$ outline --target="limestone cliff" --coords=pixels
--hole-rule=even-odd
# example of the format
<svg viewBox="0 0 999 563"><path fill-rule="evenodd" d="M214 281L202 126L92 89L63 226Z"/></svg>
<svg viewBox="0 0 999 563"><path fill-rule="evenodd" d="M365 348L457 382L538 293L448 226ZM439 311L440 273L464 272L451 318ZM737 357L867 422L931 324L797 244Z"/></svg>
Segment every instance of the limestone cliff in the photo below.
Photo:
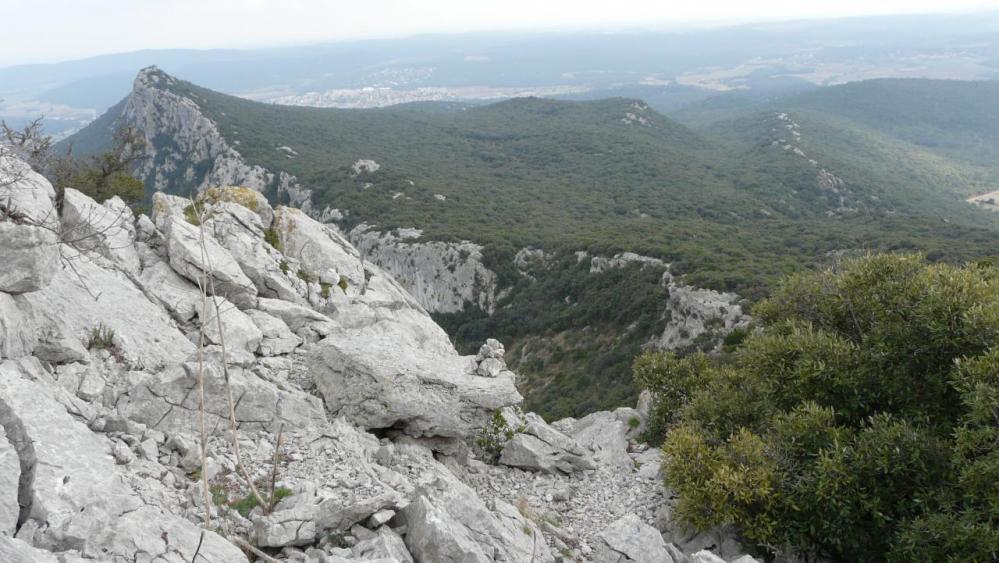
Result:
<svg viewBox="0 0 999 563"><path fill-rule="evenodd" d="M131 126L145 139L147 157L142 162L137 173L146 183L148 190L184 194L197 193L210 186L243 186L258 191L285 194L293 204L308 207L309 191L301 186L294 177L282 171L272 172L258 165L247 164L236 148L221 134L217 125L200 108L197 100L177 94L170 88L177 80L152 66L139 72L117 120L117 125Z"/></svg>
<svg viewBox="0 0 999 563"><path fill-rule="evenodd" d="M387 232L380 232L368 225L362 224L350 231L349 238L365 257L391 274L428 311L438 313L451 313L461 311L470 303L489 313L494 310L496 298L496 274L482 264L482 247L471 242L449 243L436 241L418 242L423 232L418 229L397 229Z"/></svg>

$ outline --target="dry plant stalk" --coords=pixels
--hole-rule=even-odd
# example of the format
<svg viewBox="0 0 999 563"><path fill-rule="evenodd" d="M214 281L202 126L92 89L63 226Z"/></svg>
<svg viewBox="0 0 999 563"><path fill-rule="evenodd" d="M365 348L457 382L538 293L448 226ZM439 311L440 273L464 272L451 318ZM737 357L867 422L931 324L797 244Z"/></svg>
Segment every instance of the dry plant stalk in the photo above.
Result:
<svg viewBox="0 0 999 563"><path fill-rule="evenodd" d="M272 458L272 467L270 487L270 497L267 509L268 513L273 512L274 506L276 502L276 480L278 469L279 457L283 436L283 428L284 424L282 423L279 428L274 447L274 452Z"/></svg>
<svg viewBox="0 0 999 563"><path fill-rule="evenodd" d="M228 357L221 315L222 311L215 288L214 277L214 268L208 253L205 235L205 218L203 210L196 205L193 198L189 198L193 210L197 217L200 224L198 228L198 237L203 266L202 279L198 283L207 287L206 295L210 295L214 312L222 358L221 360L227 404L232 446L237 468L258 504L266 509L268 505L260 494L242 459L238 436L238 426L235 414L235 404L233 398L228 362ZM202 334L204 334L207 316L202 318Z"/></svg>

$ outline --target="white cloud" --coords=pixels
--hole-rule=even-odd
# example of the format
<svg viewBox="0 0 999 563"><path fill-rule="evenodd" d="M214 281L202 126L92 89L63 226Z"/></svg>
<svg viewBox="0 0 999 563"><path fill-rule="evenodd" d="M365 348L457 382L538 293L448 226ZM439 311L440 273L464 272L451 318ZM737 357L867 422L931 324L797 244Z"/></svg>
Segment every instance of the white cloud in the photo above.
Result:
<svg viewBox="0 0 999 563"><path fill-rule="evenodd" d="M534 28L567 28L633 25L656 25L711 20L758 20L891 13L904 13L999 8L999 0L706 0L699 2L668 0L332 0L0 0L0 20L4 21L3 48L0 52L0 63L4 65L85 57L97 54L151 48L245 47L421 33Z"/></svg>

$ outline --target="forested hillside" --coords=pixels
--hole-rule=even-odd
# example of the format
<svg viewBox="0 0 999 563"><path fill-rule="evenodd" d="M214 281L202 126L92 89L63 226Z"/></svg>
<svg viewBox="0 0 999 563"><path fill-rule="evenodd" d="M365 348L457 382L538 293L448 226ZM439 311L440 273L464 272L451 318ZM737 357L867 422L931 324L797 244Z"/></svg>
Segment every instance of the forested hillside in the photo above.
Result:
<svg viewBox="0 0 999 563"><path fill-rule="evenodd" d="M662 326L662 318L617 315L637 303L653 303L659 278L634 272L612 283L610 277L592 278L585 267L542 268L527 281L514 265L514 254L527 246L548 251L555 265L581 249L602 256L627 251L663 259L682 283L739 293L752 301L779 276L825 262L830 255L865 250L908 250L926 253L931 259L958 261L991 255L999 245L995 217L964 202L967 195L997 189L995 169L979 158L955 159L961 124L999 104L983 97L976 83L949 83L911 93L912 81L881 81L826 89L776 101L736 104L708 120L694 108L683 115L693 129L658 113L639 100L622 98L579 102L524 98L488 105L416 104L366 110L324 109L267 105L221 94L166 77L157 86L193 102L248 163L291 174L310 191L314 211L337 208L344 231L364 221L381 229L419 227L425 240L471 240L484 246L484 261L507 291L493 316L474 308L438 317L462 346L484 334L505 337L530 388L546 389L528 397L550 413L573 414L625 400L635 392L628 375L629 360ZM934 95L944 104L951 96L979 99L945 121L924 122L919 143L912 142L917 129L891 126L897 119L876 104L889 103L898 116L921 113ZM96 151L117 117L112 112L68 141ZM587 302L615 303L613 308L581 308L573 297L585 290ZM523 354L522 343L542 345L543 353ZM852 97L887 99L867 106L851 102ZM159 150L170 150L171 139L155 138ZM966 145L983 152L988 142L978 140ZM354 168L361 159L374 161L378 167ZM525 322L529 316L547 320L542 323ZM913 99L907 106L889 101Z"/></svg>

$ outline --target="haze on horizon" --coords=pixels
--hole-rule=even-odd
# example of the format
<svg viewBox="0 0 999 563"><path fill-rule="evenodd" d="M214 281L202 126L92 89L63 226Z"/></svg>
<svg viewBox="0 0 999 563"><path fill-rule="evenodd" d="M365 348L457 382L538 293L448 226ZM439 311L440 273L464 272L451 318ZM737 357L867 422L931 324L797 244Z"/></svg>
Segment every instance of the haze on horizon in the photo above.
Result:
<svg viewBox="0 0 999 563"><path fill-rule="evenodd" d="M658 28L681 25L899 14L962 12L999 8L999 0L821 0L803 3L799 0L761 0L757 1L717 0L682 5L652 0L621 0L614 2L587 0L487 0L472 2L465 0L369 0L363 3L315 0L102 0L5 0L4 19L14 24L5 27L5 47L0 56L0 67L78 59L97 55L148 49L183 48L250 48L435 33L454 33L499 30L562 30L634 27Z"/></svg>

